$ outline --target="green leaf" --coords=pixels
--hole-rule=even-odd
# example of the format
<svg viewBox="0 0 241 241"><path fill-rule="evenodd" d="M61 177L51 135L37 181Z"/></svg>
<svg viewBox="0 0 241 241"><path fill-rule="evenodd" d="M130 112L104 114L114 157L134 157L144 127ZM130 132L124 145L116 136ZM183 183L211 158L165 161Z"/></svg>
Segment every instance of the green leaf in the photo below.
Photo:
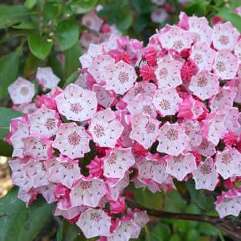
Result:
<svg viewBox="0 0 241 241"><path fill-rule="evenodd" d="M193 229L192 229L190 230L189 230L187 234L186 241L191 241L198 240L200 236L197 230Z"/></svg>
<svg viewBox="0 0 241 241"><path fill-rule="evenodd" d="M29 14L28 10L23 6L21 5L7 5L1 4L0 7L0 29L9 27L22 21L23 19L24 21Z"/></svg>
<svg viewBox="0 0 241 241"><path fill-rule="evenodd" d="M59 25L57 27L56 35L58 44L59 44L61 50L63 51L68 49L75 45L78 41L80 32L78 24L73 20L69 20L71 19L60 22Z"/></svg>
<svg viewBox="0 0 241 241"><path fill-rule="evenodd" d="M5 137L9 130L9 126L10 122L13 118L19 117L23 114L22 113L15 111L9 108L1 107L0 108L0 139L3 139Z"/></svg>
<svg viewBox="0 0 241 241"><path fill-rule="evenodd" d="M64 75L65 78L69 77L73 72L77 71L80 66L79 57L81 56L82 50L78 41L74 46L66 51L65 51L64 55L65 55Z"/></svg>
<svg viewBox="0 0 241 241"><path fill-rule="evenodd" d="M20 49L17 50L7 55L0 58L0 100L2 97L6 97L8 93L7 89L10 84L17 78L19 69L19 62L21 51Z"/></svg>
<svg viewBox="0 0 241 241"><path fill-rule="evenodd" d="M214 200L213 196L208 194L208 193L203 190L197 190L196 191L195 186L193 181L190 181L186 183L186 185L191 197L191 201L196 204L199 208L207 211L215 209L214 208Z"/></svg>
<svg viewBox="0 0 241 241"><path fill-rule="evenodd" d="M25 60L23 72L25 77L27 78L31 78L35 73L40 63L40 60L36 57L30 52L29 53L27 57L26 55L26 60Z"/></svg>
<svg viewBox="0 0 241 241"><path fill-rule="evenodd" d="M154 193L150 192L148 189L142 188L136 188L132 190L134 194L134 197L135 201L144 207L152 209L160 210L163 209L164 203L164 195L162 192Z"/></svg>
<svg viewBox="0 0 241 241"><path fill-rule="evenodd" d="M171 232L171 231L168 225L161 223L159 223L155 225L150 231L149 240L147 241L168 241L170 240Z"/></svg>
<svg viewBox="0 0 241 241"><path fill-rule="evenodd" d="M72 82L76 81L80 74L80 73L78 70L74 72L62 83L60 83L60 86L64 86L64 87L71 83L74 83Z"/></svg>
<svg viewBox="0 0 241 241"><path fill-rule="evenodd" d="M45 3L44 8L44 18L46 21L51 20L56 20L59 16L61 12L62 8L61 1L56 1L58 2L52 1L54 2L50 1L49 1Z"/></svg>
<svg viewBox="0 0 241 241"><path fill-rule="evenodd" d="M146 13L150 13L152 9L152 5L151 5L149 0L131 0L131 3L135 9L139 14Z"/></svg>
<svg viewBox="0 0 241 241"><path fill-rule="evenodd" d="M2 140L0 140L0 156L11 157L12 155L12 150L13 152L12 146L8 144Z"/></svg>
<svg viewBox="0 0 241 241"><path fill-rule="evenodd" d="M56 53L52 52L49 57L48 60L48 65L52 68L54 73L59 77L61 78L59 79L63 79L63 65L58 57ZM60 53L61 55L63 54L61 53Z"/></svg>
<svg viewBox="0 0 241 241"><path fill-rule="evenodd" d="M27 30L31 30L35 28L36 27L33 23L28 20L29 21L24 21L16 25L13 25L12 28L16 29Z"/></svg>
<svg viewBox="0 0 241 241"><path fill-rule="evenodd" d="M211 236L218 236L219 234L219 230L214 226L208 223L200 223L198 229L201 234Z"/></svg>
<svg viewBox="0 0 241 241"><path fill-rule="evenodd" d="M37 0L25 0L24 5L26 8L31 9L37 4Z"/></svg>
<svg viewBox="0 0 241 241"><path fill-rule="evenodd" d="M220 16L226 20L229 21L241 32L241 16L240 16L237 14L231 11L230 9L226 8L222 8L218 13L217 15Z"/></svg>
<svg viewBox="0 0 241 241"><path fill-rule="evenodd" d="M209 6L209 1L205 0L197 0L193 1L194 0L190 1L186 6L185 11L188 15L193 15L193 14L198 16L202 16L206 15L208 4Z"/></svg>
<svg viewBox="0 0 241 241"><path fill-rule="evenodd" d="M98 2L98 0L73 0L70 5L71 9L74 13L81 14L91 11L97 4Z"/></svg>
<svg viewBox="0 0 241 241"><path fill-rule="evenodd" d="M128 1L122 1L121 3L118 1L113 1L109 3L104 5L102 10L101 10L99 14L103 17L108 18L108 22L116 25L118 29L124 32L125 31L129 28L130 28L133 22L133 14L128 3Z"/></svg>
<svg viewBox="0 0 241 241"><path fill-rule="evenodd" d="M167 192L165 195L165 210L171 212L180 212L184 211L186 207L186 203L182 198L180 194L176 191L171 191L173 192Z"/></svg>
<svg viewBox="0 0 241 241"><path fill-rule="evenodd" d="M45 39L39 35L35 33L33 33L28 36L28 44L31 51L33 55L42 60L44 60L49 54L53 45L53 42L46 39Z"/></svg>
<svg viewBox="0 0 241 241"><path fill-rule="evenodd" d="M0 241L33 241L37 236L43 229L43 228L47 226L52 219L52 206L47 204L42 198L34 202L28 209L23 202L17 199L17 189L12 189L4 198L0 199Z"/></svg>
<svg viewBox="0 0 241 241"><path fill-rule="evenodd" d="M86 240L80 232L80 229L75 225L73 225L69 223L66 221L61 220L59 223L59 226L57 232L57 241L84 241Z"/></svg>
<svg viewBox="0 0 241 241"><path fill-rule="evenodd" d="M170 241L181 241L181 239L179 235L178 234L174 234L173 236L172 234Z"/></svg>

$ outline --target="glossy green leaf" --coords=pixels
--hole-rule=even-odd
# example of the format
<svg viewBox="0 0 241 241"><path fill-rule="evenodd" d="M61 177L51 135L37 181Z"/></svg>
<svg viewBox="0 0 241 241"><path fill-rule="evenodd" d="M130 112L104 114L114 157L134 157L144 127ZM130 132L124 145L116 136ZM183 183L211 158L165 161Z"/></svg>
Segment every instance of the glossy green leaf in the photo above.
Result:
<svg viewBox="0 0 241 241"><path fill-rule="evenodd" d="M82 14L90 11L97 5L98 1L99 0L74 0L72 1L70 6L73 12L78 14Z"/></svg>
<svg viewBox="0 0 241 241"><path fill-rule="evenodd" d="M155 225L151 228L150 227L149 240L147 241L168 241L170 240L171 232L170 227L167 225L162 223L158 223Z"/></svg>
<svg viewBox="0 0 241 241"><path fill-rule="evenodd" d="M16 29L25 30L31 30L35 28L36 27L32 22L28 20L29 21L23 21L20 23L12 26L12 28Z"/></svg>
<svg viewBox="0 0 241 241"><path fill-rule="evenodd" d="M128 2L129 1L120 1L122 2L116 1L111 1L111 2L104 5L103 4L103 8L99 13L100 15L108 19L108 22L117 26L117 28L123 32L127 30L130 28L133 22L133 14Z"/></svg>
<svg viewBox="0 0 241 241"><path fill-rule="evenodd" d="M9 130L9 126L11 119L18 117L22 115L22 113L15 111L9 108L1 107L0 108L0 139L3 139L5 137Z"/></svg>
<svg viewBox="0 0 241 241"><path fill-rule="evenodd" d="M6 97L8 94L7 87L17 78L19 69L19 63L21 51L20 49L17 50L7 55L0 58L0 100L2 97Z"/></svg>
<svg viewBox="0 0 241 241"><path fill-rule="evenodd" d="M208 223L200 223L198 229L201 234L211 236L218 236L219 234L219 230L214 226Z"/></svg>
<svg viewBox="0 0 241 241"><path fill-rule="evenodd" d="M208 8L209 2L206 0L191 0L191 1L187 3L185 10L185 12L189 15L194 15L192 14L199 16L205 16L207 11L207 6Z"/></svg>
<svg viewBox="0 0 241 241"><path fill-rule="evenodd" d="M73 225L69 223L66 221L60 220L58 227L57 234L57 241L86 241L86 240L81 233L79 228L75 225Z"/></svg>
<svg viewBox="0 0 241 241"><path fill-rule="evenodd" d="M227 8L223 8L218 12L218 16L220 16L226 20L229 21L241 32L241 16L240 16L237 14L231 11L231 10Z"/></svg>
<svg viewBox="0 0 241 241"><path fill-rule="evenodd" d="M164 194L161 192L157 193L153 193L148 190L149 189L141 188L136 188L132 190L134 194L134 197L135 201L144 207L152 209L156 209L159 210L163 209L164 203Z"/></svg>
<svg viewBox="0 0 241 241"><path fill-rule="evenodd" d="M185 201L177 191L171 191L173 192L169 192L165 193L165 210L171 212L182 212L184 211L186 207L186 203Z"/></svg>
<svg viewBox="0 0 241 241"><path fill-rule="evenodd" d="M132 5L139 14L148 13L150 13L152 9L152 4L150 4L150 0L131 0L131 3Z"/></svg>
<svg viewBox="0 0 241 241"><path fill-rule="evenodd" d="M26 8L31 9L37 4L37 0L25 0L24 5Z"/></svg>
<svg viewBox="0 0 241 241"><path fill-rule="evenodd" d="M49 54L53 45L53 42L42 37L35 33L28 35L28 44L31 51L33 55L42 60L44 60Z"/></svg>
<svg viewBox="0 0 241 241"><path fill-rule="evenodd" d="M196 191L195 186L193 181L190 181L186 183L186 185L191 197L191 201L197 205L200 208L207 211L215 209L214 208L214 199L212 195L207 192L203 190L197 190Z"/></svg>
<svg viewBox="0 0 241 241"><path fill-rule="evenodd" d="M22 21L26 19L26 18L29 14L28 10L23 6L21 5L8 5L0 4L0 29L9 27Z"/></svg>
<svg viewBox="0 0 241 241"><path fill-rule="evenodd" d="M34 202L28 209L23 202L17 199L17 189L12 189L4 198L0 199L0 241L33 241L42 230L49 224L52 219L52 206L47 204L42 198Z"/></svg>
<svg viewBox="0 0 241 241"><path fill-rule="evenodd" d="M47 1L44 6L44 11L43 9L44 17L44 18L46 21L51 20L57 20L61 12L62 8L61 1Z"/></svg>
<svg viewBox="0 0 241 241"><path fill-rule="evenodd" d="M172 234L170 241L181 241L182 239L181 240L180 235L176 234L174 234L173 236Z"/></svg>
<svg viewBox="0 0 241 241"><path fill-rule="evenodd" d="M68 49L75 45L78 42L79 38L79 32L80 34L79 25L73 20L66 20L61 22L60 22L57 28L56 37L57 37L57 41L59 45L61 50L63 51Z"/></svg>
<svg viewBox="0 0 241 241"><path fill-rule="evenodd" d="M187 234L186 241L194 241L199 239L200 235L198 231L194 229L190 229Z"/></svg>
<svg viewBox="0 0 241 241"><path fill-rule="evenodd" d="M70 76L63 81L63 83L61 83L61 86L67 86L67 85L76 81L80 74L81 73L77 70L78 71L73 72Z"/></svg>
<svg viewBox="0 0 241 241"><path fill-rule="evenodd" d="M81 56L82 50L78 41L74 46L66 51L65 52L64 54L65 58L64 73L64 77L66 78L70 76L73 72L77 71L80 66L79 57Z"/></svg>
<svg viewBox="0 0 241 241"><path fill-rule="evenodd" d="M55 52L51 52L51 53L48 59L48 63L46 64L52 68L54 73L61 79L63 79L63 64ZM62 56L62 53L61 54Z"/></svg>

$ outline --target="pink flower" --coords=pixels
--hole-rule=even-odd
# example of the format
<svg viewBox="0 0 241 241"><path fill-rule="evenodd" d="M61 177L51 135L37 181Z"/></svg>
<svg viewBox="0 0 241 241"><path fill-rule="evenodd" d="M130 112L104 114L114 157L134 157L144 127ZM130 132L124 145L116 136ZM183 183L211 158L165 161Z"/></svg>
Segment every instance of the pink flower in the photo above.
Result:
<svg viewBox="0 0 241 241"><path fill-rule="evenodd" d="M123 127L121 123L117 120L114 112L109 109L105 109L107 110L100 111L92 118L91 123L88 129L92 136L94 141L102 147L110 147L114 148L117 142L123 131Z"/></svg>
<svg viewBox="0 0 241 241"><path fill-rule="evenodd" d="M103 160L101 158L97 158L97 157L91 161L87 166L89 170L89 175L92 179L92 177L101 177L103 174Z"/></svg>
<svg viewBox="0 0 241 241"><path fill-rule="evenodd" d="M51 109L49 109L44 106L40 108L33 113L28 116L30 127L30 134L32 135L36 135L44 137L50 137L56 134L57 131L60 123L59 117L56 111Z"/></svg>
<svg viewBox="0 0 241 241"><path fill-rule="evenodd" d="M176 157L171 157L167 159L167 167L166 172L172 176L174 176L177 180L182 181L185 177L187 174L191 173L197 168L196 165L196 160L194 155L190 153L188 153L184 155L180 155Z"/></svg>
<svg viewBox="0 0 241 241"><path fill-rule="evenodd" d="M146 64L146 65L141 66L140 69L140 76L144 79L142 80L148 81L153 80L155 79L154 68Z"/></svg>
<svg viewBox="0 0 241 241"><path fill-rule="evenodd" d="M124 212L126 208L125 201L125 199L124 198L120 198L116 201L110 201L110 213L113 214L119 214Z"/></svg>
<svg viewBox="0 0 241 241"><path fill-rule="evenodd" d="M113 150L104 160L104 176L110 178L122 178L126 175L125 174L129 169L129 168L135 164L135 159L130 148L120 148Z"/></svg>
<svg viewBox="0 0 241 241"><path fill-rule="evenodd" d="M220 217L222 218L226 216L231 215L238 216L241 210L241 190L239 189L232 189L226 192L222 192L222 194L221 195L217 197L217 200L215 204L216 205L216 209L219 214Z"/></svg>
<svg viewBox="0 0 241 241"><path fill-rule="evenodd" d="M20 77L8 87L8 91L12 101L13 101L14 104L19 104L30 103L35 94L35 91L34 84L33 84L29 81L21 77Z"/></svg>
<svg viewBox="0 0 241 241"><path fill-rule="evenodd" d="M84 234L87 239L92 238L98 236L109 236L110 234L111 219L103 210L99 209L95 209L89 208L80 215L79 219L76 224L78 225Z"/></svg>
<svg viewBox="0 0 241 241"><path fill-rule="evenodd" d="M143 56L145 60L146 60L148 64L152 66L156 65L157 55L157 50L153 47L146 47L144 50Z"/></svg>
<svg viewBox="0 0 241 241"><path fill-rule="evenodd" d="M89 136L84 128L79 126L78 127L76 123L63 123L65 124L61 124L56 134L56 136L52 145L55 148L59 150L62 154L74 159L75 158L83 157L85 153L86 153L90 151L89 144L90 136Z"/></svg>
<svg viewBox="0 0 241 241"><path fill-rule="evenodd" d="M81 88L80 86L73 84L71 84L66 87L64 91L55 98L58 110L60 114L64 115L67 119L77 121L82 121L87 120L94 116L96 112L97 104L97 100L95 92Z"/></svg>
<svg viewBox="0 0 241 241"><path fill-rule="evenodd" d="M157 149L159 152L168 154L169 155L177 156L180 154L182 154L187 147L188 145L188 137L185 133L183 129L181 129L177 123L175 124L171 124L167 122L160 129L160 133L158 139L159 143Z"/></svg>
<svg viewBox="0 0 241 241"><path fill-rule="evenodd" d="M200 71L200 72L192 77L189 85L189 89L193 92L193 94L200 98L201 100L205 100L210 98L215 95L218 94L219 90L219 85L218 76L207 71Z"/></svg>
<svg viewBox="0 0 241 241"><path fill-rule="evenodd" d="M197 66L194 62L189 60L190 61L186 61L182 66L180 70L180 75L183 82L188 84L192 78L192 77L196 75L198 71L198 67Z"/></svg>
<svg viewBox="0 0 241 241"><path fill-rule="evenodd" d="M37 80L40 85L44 88L48 89L52 89L56 87L60 81L60 79L54 74L52 69L49 67L40 67L37 69L36 78Z"/></svg>
<svg viewBox="0 0 241 241"><path fill-rule="evenodd" d="M236 76L238 69L238 58L228 50L222 50L218 51L216 56L213 68L215 73L221 78L224 80L232 79Z"/></svg>
<svg viewBox="0 0 241 241"><path fill-rule="evenodd" d="M161 58L158 62L157 69L155 70L155 74L159 88L174 88L182 84L181 72L182 64L180 61L174 60L171 57L167 56L168 57Z"/></svg>
<svg viewBox="0 0 241 241"><path fill-rule="evenodd" d="M204 162L200 163L197 169L193 171L193 177L195 181L195 185L196 189L206 189L212 191L214 190L218 182L218 174L215 169L214 163L212 158L207 158Z"/></svg>
<svg viewBox="0 0 241 241"><path fill-rule="evenodd" d="M70 195L70 199L72 207L75 207L83 205L91 207L96 207L98 206L101 199L106 193L106 187L104 182L100 179L94 178L96 179L88 180L81 180L74 185L71 190Z"/></svg>
<svg viewBox="0 0 241 241"><path fill-rule="evenodd" d="M159 33L159 39L161 44L163 48L168 49L172 49L177 51L178 52L182 51L184 49L190 48L194 40L193 35L188 31L186 31L176 26L168 26L168 28L164 33L164 31Z"/></svg>
<svg viewBox="0 0 241 241"><path fill-rule="evenodd" d="M218 50L233 50L238 40L240 34L237 29L233 27L233 25L229 22L225 22L227 23L221 23L215 24L214 28L213 41L214 48L215 48Z"/></svg>

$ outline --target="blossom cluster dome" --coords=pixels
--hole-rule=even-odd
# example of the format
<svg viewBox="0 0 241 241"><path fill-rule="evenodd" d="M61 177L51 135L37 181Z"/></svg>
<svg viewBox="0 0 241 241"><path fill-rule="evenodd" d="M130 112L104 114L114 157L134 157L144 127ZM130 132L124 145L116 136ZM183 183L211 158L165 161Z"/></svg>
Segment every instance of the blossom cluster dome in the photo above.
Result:
<svg viewBox="0 0 241 241"><path fill-rule="evenodd" d="M175 188L174 179L180 181L194 180L196 189L205 189L217 193L216 209L220 216L233 215L238 216L241 210L240 191L236 186L241 176L241 83L240 34L231 23L220 22L211 27L206 18L186 15L181 12L179 24L173 26L167 25L152 36L145 48L140 41L117 35L100 44L90 44L89 48L80 58L81 67L79 79L61 89L56 86L58 80L50 69L38 70L37 77L49 92L38 96L32 101L34 94L33 84L29 81L19 78L8 89L16 110L24 110L24 116L12 120L7 140L13 147L13 156L10 162L13 183L19 187L19 198L30 204L39 193L50 203L56 203L55 215L60 215L79 226L86 238L100 237L100 241L116 241L137 238L142 228L149 220L146 212L128 207L126 187L131 183L136 187L147 187L151 192L168 191ZM228 182L232 187L231 191L223 184ZM31 105L31 111L25 105Z"/></svg>

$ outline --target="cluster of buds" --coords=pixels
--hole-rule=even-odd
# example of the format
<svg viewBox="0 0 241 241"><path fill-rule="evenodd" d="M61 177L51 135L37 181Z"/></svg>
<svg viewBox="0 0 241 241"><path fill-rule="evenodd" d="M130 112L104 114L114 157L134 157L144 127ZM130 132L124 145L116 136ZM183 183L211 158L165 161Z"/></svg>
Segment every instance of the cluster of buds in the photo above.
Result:
<svg viewBox="0 0 241 241"><path fill-rule="evenodd" d="M137 40L117 35L100 44L90 44L87 52L79 58L82 67L80 76L76 82L68 85L63 89L57 88L58 78L48 69L48 75L38 70L36 78L45 89L51 89L48 93L36 96L34 102L30 103L35 94L33 84L19 77L8 89L15 108L20 109L29 105L33 106L32 111L25 110L23 117L12 120L9 134L6 139L13 147L13 157L10 162L13 183L19 187L19 198L30 204L39 193L50 203L56 203L55 215L60 215L78 225L87 238L100 237L100 241L110 241L127 240L138 237L141 229L149 220L145 212L128 207L127 199L131 196L126 190L130 183L137 188L144 187L153 192L174 190L175 186L173 180L184 181L194 179L196 189L204 189L217 194L216 209L220 216L238 215L241 210L241 192L238 186L241 175L241 120L240 116L241 90L241 46L240 33L228 22L220 22L211 27L205 17L189 17L182 13L178 24L173 26L167 25L151 37L147 47Z"/></svg>

